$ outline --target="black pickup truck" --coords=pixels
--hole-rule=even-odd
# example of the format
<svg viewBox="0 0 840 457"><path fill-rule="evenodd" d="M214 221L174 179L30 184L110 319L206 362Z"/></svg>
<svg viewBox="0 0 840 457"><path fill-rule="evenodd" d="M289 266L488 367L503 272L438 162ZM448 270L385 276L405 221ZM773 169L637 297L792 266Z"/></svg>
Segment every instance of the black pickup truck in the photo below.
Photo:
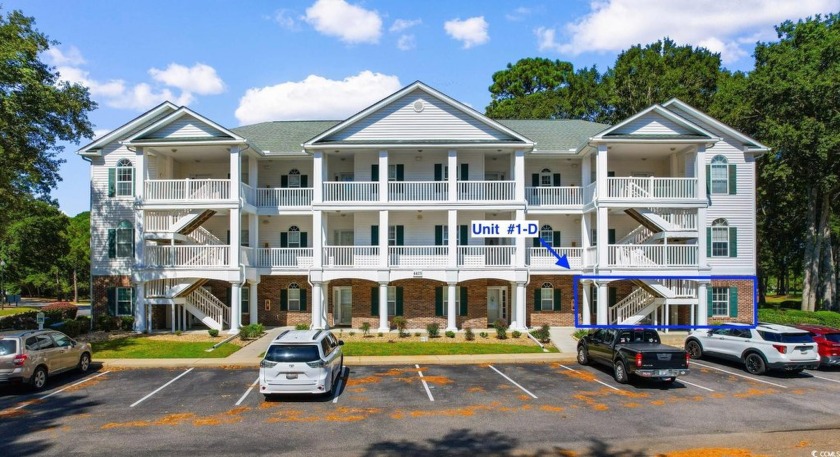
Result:
<svg viewBox="0 0 840 457"><path fill-rule="evenodd" d="M685 351L679 348L663 345L657 332L651 329L600 329L591 331L577 343L577 359L580 364L587 365L593 362L604 364L613 368L615 380L620 383L627 383L631 374L642 377L659 379L668 383L673 382L677 376L689 374L688 359Z"/></svg>

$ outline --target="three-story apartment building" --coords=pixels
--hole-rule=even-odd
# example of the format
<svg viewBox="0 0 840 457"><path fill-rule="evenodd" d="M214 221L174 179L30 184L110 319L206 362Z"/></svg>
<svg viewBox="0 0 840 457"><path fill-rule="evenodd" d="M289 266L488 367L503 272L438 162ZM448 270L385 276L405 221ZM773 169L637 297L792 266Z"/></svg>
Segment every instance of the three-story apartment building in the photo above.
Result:
<svg viewBox="0 0 840 457"><path fill-rule="evenodd" d="M371 324L372 329L388 330L392 316L404 316L412 329L435 321L448 330L485 327L502 318L518 329L544 324L571 325L575 322L574 289L578 289L577 319L583 324L705 324L711 320L752 322L754 301L751 275L755 275L755 159L768 148L676 99L649 108L614 126L575 120L492 120L418 81L343 121L285 121L226 128L185 107L164 103L79 150L91 164L91 239L94 316L134 316L136 330L185 328L195 323L235 332L243 324L260 322L269 325L308 323L314 328ZM470 233L473 220L538 221L540 237L569 260L570 270L557 267L555 257L535 238L478 238Z"/></svg>

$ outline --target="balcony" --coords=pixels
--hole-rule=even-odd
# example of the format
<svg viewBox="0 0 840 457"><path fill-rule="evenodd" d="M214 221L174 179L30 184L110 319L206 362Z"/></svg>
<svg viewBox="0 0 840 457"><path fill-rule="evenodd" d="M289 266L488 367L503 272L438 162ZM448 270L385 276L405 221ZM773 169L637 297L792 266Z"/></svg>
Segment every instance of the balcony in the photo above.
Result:
<svg viewBox="0 0 840 457"><path fill-rule="evenodd" d="M146 202L198 201L209 201L230 200L230 189L231 181L227 179L181 179L179 180L145 180L144 198Z"/></svg>
<svg viewBox="0 0 840 457"><path fill-rule="evenodd" d="M313 248L257 248L255 249L247 249L250 251L247 256L243 255L243 261L247 265L264 268L296 269L310 269L313 263Z"/></svg>
<svg viewBox="0 0 840 457"><path fill-rule="evenodd" d="M578 207L583 205L583 189L579 187L576 186L572 187L525 187L526 200L529 206L550 207Z"/></svg>
<svg viewBox="0 0 840 457"><path fill-rule="evenodd" d="M608 266L635 269L641 269L663 267L695 267L699 265L698 256L698 245L608 245Z"/></svg>
<svg viewBox="0 0 840 457"><path fill-rule="evenodd" d="M323 182L323 202L375 202L379 201L379 182Z"/></svg>
<svg viewBox="0 0 840 457"><path fill-rule="evenodd" d="M458 266L469 268L490 268L504 266L511 266L515 265L515 246L458 246Z"/></svg>
<svg viewBox="0 0 840 457"><path fill-rule="evenodd" d="M396 268L442 267L448 265L448 246L392 246L388 248L389 260L389 267Z"/></svg>
<svg viewBox="0 0 840 457"><path fill-rule="evenodd" d="M393 181L388 183L388 193L390 201L401 202L428 202L447 201L449 197L448 187L448 183L444 181L437 181L427 182L417 181L413 182L403 181Z"/></svg>
<svg viewBox="0 0 840 457"><path fill-rule="evenodd" d="M657 201L668 200L682 200L698 198L696 178L667 178L645 177L638 178L632 177L609 177L607 184L607 197L612 199L633 200L653 200Z"/></svg>
<svg viewBox="0 0 840 457"><path fill-rule="evenodd" d="M542 247L530 247L528 253L528 265L535 268L556 269L560 268L556 264L558 259L546 249ZM566 255L571 270L579 270L583 268L585 264L583 255L584 255L583 248L577 247L565 247L555 248L553 249L560 255Z"/></svg>
<svg viewBox="0 0 840 457"><path fill-rule="evenodd" d="M146 246L144 252L144 263L147 268L175 267L227 267L229 263L230 247L224 246L188 245L190 246Z"/></svg>
<svg viewBox="0 0 840 457"><path fill-rule="evenodd" d="M449 185L447 181L389 181L387 185L387 202L427 202L432 203L450 201ZM457 197L458 201L471 202L485 202L510 201L514 200L515 190L515 183L511 181L459 181L457 185L458 189ZM366 203L379 202L379 182L324 182L323 187L323 201L331 203Z"/></svg>
<svg viewBox="0 0 840 457"><path fill-rule="evenodd" d="M501 201L509 201L514 200L515 190L515 181L458 181L458 201L488 201L492 202Z"/></svg>
<svg viewBox="0 0 840 457"><path fill-rule="evenodd" d="M380 265L379 246L325 246L323 249L323 264L325 268L346 267L376 267Z"/></svg>

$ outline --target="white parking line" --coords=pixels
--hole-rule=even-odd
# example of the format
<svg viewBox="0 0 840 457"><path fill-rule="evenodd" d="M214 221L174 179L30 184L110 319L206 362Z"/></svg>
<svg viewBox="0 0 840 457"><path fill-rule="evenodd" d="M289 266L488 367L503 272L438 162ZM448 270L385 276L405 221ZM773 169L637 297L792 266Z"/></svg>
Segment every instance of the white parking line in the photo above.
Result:
<svg viewBox="0 0 840 457"><path fill-rule="evenodd" d="M725 370L712 366L700 363L692 360L692 364L712 369L726 373L732 375L744 378L750 380L767 384L775 386L781 388L785 389L788 387L783 385L759 379L737 373L732 372Z"/></svg>
<svg viewBox="0 0 840 457"><path fill-rule="evenodd" d="M714 390L713 389L702 386L686 381L683 379L679 379L679 382L685 384L686 384L699 388L706 390L710 392L714 392Z"/></svg>
<svg viewBox="0 0 840 457"><path fill-rule="evenodd" d="M242 396L236 403L235 406L239 406L241 404L254 388L259 381L259 376L250 386Z"/></svg>
<svg viewBox="0 0 840 457"><path fill-rule="evenodd" d="M810 376L813 376L815 378L821 379L832 382L839 383L840 383L840 380L837 380L819 376L811 374L813 375Z"/></svg>
<svg viewBox="0 0 840 457"><path fill-rule="evenodd" d="M430 400L430 401L434 402L434 399L429 388L427 382L423 379L423 375L418 364L414 365L418 369L418 373L421 379L421 381Z"/></svg>
<svg viewBox="0 0 840 457"><path fill-rule="evenodd" d="M134 407L152 396L174 382L187 374L195 368L190 368L165 384L149 394L134 403L129 406Z"/></svg>
<svg viewBox="0 0 840 457"><path fill-rule="evenodd" d="M59 390L46 395L39 398L36 401L25 403L13 409L19 410L36 402L46 399L64 391L68 389L76 386L93 379L97 378L106 374L110 373L110 371L105 371L107 372L100 373L96 375L82 380L63 388Z"/></svg>
<svg viewBox="0 0 840 457"><path fill-rule="evenodd" d="M607 387L617 391L621 391L623 389L620 389L611 385L605 383L596 379L592 380ZM580 373L580 371L571 368L561 364L560 366L565 369L571 371Z"/></svg>
<svg viewBox="0 0 840 457"><path fill-rule="evenodd" d="M491 365L488 365L489 367L503 377L526 393L530 396L535 399L539 398L519 384L514 381L503 373Z"/></svg>
<svg viewBox="0 0 840 457"><path fill-rule="evenodd" d="M342 383L344 379L344 369L342 366L342 370L339 376L338 382L337 384L334 388L334 393L333 391L334 396L333 403L337 403L341 389Z"/></svg>

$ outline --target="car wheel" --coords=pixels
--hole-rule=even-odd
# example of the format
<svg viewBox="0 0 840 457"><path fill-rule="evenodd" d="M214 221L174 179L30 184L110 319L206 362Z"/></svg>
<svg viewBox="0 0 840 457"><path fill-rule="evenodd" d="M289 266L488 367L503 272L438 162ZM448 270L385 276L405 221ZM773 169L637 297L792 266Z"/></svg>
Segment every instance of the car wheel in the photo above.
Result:
<svg viewBox="0 0 840 457"><path fill-rule="evenodd" d="M45 387L47 380L47 370L42 366L38 366L35 370L30 380L31 387L35 390L41 390Z"/></svg>
<svg viewBox="0 0 840 457"><path fill-rule="evenodd" d="M747 355L745 359L745 366L747 371L752 374L756 375L760 375L766 372L766 365L764 361L762 356L754 352Z"/></svg>
<svg viewBox="0 0 840 457"><path fill-rule="evenodd" d="M84 352L80 358L79 364L78 364L77 368L80 372L85 373L89 370L91 361L90 353Z"/></svg>
<svg viewBox="0 0 840 457"><path fill-rule="evenodd" d="M577 356L577 360L580 365L588 365L590 361L589 358L588 349L584 346L580 346L578 347Z"/></svg>
<svg viewBox="0 0 840 457"><path fill-rule="evenodd" d="M686 351L689 355L691 359L699 359L703 356L703 351L701 346L699 342L692 340L687 342L685 346Z"/></svg>
<svg viewBox="0 0 840 457"><path fill-rule="evenodd" d="M617 382L621 384L626 384L628 381L628 376L625 365L623 361L619 360L619 361L615 362L614 369L614 377Z"/></svg>

